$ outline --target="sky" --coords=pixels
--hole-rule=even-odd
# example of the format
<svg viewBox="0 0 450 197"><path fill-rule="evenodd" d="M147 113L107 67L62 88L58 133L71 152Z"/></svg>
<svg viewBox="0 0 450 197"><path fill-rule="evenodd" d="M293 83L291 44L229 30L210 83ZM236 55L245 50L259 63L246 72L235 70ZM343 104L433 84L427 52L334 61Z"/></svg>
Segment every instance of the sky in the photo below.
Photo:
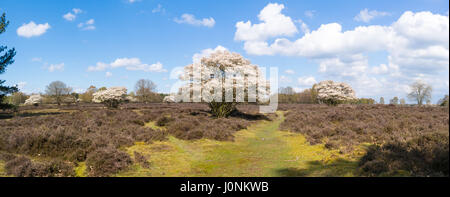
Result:
<svg viewBox="0 0 450 197"><path fill-rule="evenodd" d="M440 0L378 1L305 1L297 0L275 1L253 0L202 1L198 0L185 1L179 0L102 0L94 1L72 0L0 0L0 13L5 13L10 23L5 33L0 35L0 44L16 49L15 61L0 78L10 85L17 85L25 93L44 93L46 85L56 80L63 81L77 92L82 92L92 85L99 87L126 86L130 92L138 79L149 79L156 83L158 92L169 92L170 88L177 80L175 73L179 68L190 64L196 59L223 48L240 54L255 64L267 68L276 66L279 70L279 86L290 86L299 91L309 88L315 83L325 80L330 80L348 83L354 88L358 97L388 100L395 96L406 99L410 84L416 81L426 82L433 87L432 103L436 102L449 92L449 18L448 13L449 1Z"/></svg>

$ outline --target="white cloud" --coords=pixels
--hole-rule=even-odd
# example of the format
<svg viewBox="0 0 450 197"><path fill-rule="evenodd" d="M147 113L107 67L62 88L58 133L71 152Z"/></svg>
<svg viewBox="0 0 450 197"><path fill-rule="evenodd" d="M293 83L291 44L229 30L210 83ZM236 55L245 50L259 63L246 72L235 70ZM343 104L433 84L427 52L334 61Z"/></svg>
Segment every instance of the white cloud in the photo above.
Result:
<svg viewBox="0 0 450 197"><path fill-rule="evenodd" d="M280 13L284 9L284 5L275 3L273 4L269 4L259 13L258 17L261 23L257 24L253 24L249 21L245 22L241 21L235 24L237 29L235 35L235 40L258 43L272 37L281 36L291 36L299 32L291 18Z"/></svg>
<svg viewBox="0 0 450 197"><path fill-rule="evenodd" d="M126 0L130 3L133 3L141 1L142 0Z"/></svg>
<svg viewBox="0 0 450 197"><path fill-rule="evenodd" d="M123 67L128 70L138 71L151 72L167 72L167 70L163 68L163 65L159 62L152 64L151 65L142 63L139 58L117 58L117 59L109 64L104 63L100 62L97 63L96 66L89 66L87 70L90 71L102 71L109 68L116 68Z"/></svg>
<svg viewBox="0 0 450 197"><path fill-rule="evenodd" d="M311 86L315 84L316 82L317 84L317 82L314 77L310 76L306 77L299 77L297 80L299 85L304 87L307 86Z"/></svg>
<svg viewBox="0 0 450 197"><path fill-rule="evenodd" d="M73 14L69 12L70 13L68 13L64 15L63 14L63 18L67 20L68 21L72 21L76 19L76 15Z"/></svg>
<svg viewBox="0 0 450 197"><path fill-rule="evenodd" d="M369 22L376 17L386 16L390 14L386 12L380 12L375 10L369 11L366 7L366 9L361 10L359 14L358 15L354 17L354 20L367 23Z"/></svg>
<svg viewBox="0 0 450 197"><path fill-rule="evenodd" d="M75 14L79 14L83 12L81 9L77 8L73 8L72 10Z"/></svg>
<svg viewBox="0 0 450 197"><path fill-rule="evenodd" d="M119 67L136 66L142 64L139 58L119 58L110 64L113 68L115 67Z"/></svg>
<svg viewBox="0 0 450 197"><path fill-rule="evenodd" d="M88 67L88 71L102 71L109 67L109 65L101 62L99 62L95 65L97 66L90 66Z"/></svg>
<svg viewBox="0 0 450 197"><path fill-rule="evenodd" d="M295 71L291 69L287 69L289 70L285 70L285 73L290 74L295 74Z"/></svg>
<svg viewBox="0 0 450 197"><path fill-rule="evenodd" d="M235 36L244 42L244 48L247 53L254 55L283 55L304 57L317 62L319 66L319 72L325 78L350 83L356 90L358 96L371 96L382 94L399 94L404 92L409 83L418 77L429 79L433 87L437 87L436 92L448 92L448 88L444 88L443 81L448 80L448 74L449 66L449 17L429 12L419 12L415 13L408 11L401 15L399 19L388 26L375 25L365 26L359 26L349 30L343 30L341 25L337 23L322 24L318 29L313 30L294 40L289 40L285 36L292 36L285 31L279 33L275 36L268 36L268 34L252 36L243 33L241 26L244 22L238 22ZM373 52L382 52L387 53L387 62L374 66L369 65L369 55ZM265 28L266 29L276 28L281 25L279 23ZM270 44L269 40L274 40ZM254 26L249 25L252 29Z"/></svg>
<svg viewBox="0 0 450 197"><path fill-rule="evenodd" d="M57 71L63 71L64 69L64 63L59 63L61 64L51 64L51 65L47 67L48 71L52 72Z"/></svg>
<svg viewBox="0 0 450 197"><path fill-rule="evenodd" d="M44 34L47 30L51 28L51 27L48 23L42 24L37 24L32 21L27 24L24 24L17 29L17 32L18 36L26 37L27 38L40 36Z"/></svg>
<svg viewBox="0 0 450 197"><path fill-rule="evenodd" d="M288 83L292 82L292 79L291 78L287 76L281 75L279 79L280 82L283 83Z"/></svg>
<svg viewBox="0 0 450 197"><path fill-rule="evenodd" d="M27 85L27 82L19 82L17 85L18 89L21 90Z"/></svg>
<svg viewBox="0 0 450 197"><path fill-rule="evenodd" d="M228 51L228 49L220 45L219 45L214 49L210 48L202 50L200 53L195 53L192 58L192 61L195 63L199 63L203 57L206 57L213 53L217 51Z"/></svg>
<svg viewBox="0 0 450 197"><path fill-rule="evenodd" d="M112 73L110 72L106 72L105 75L107 78L112 76Z"/></svg>
<svg viewBox="0 0 450 197"><path fill-rule="evenodd" d="M215 25L215 21L214 18L210 17L211 18L196 19L194 15L190 14L184 14L180 17L182 18L176 18L173 20L177 23L182 24L188 24L196 26L201 26L212 27Z"/></svg>
<svg viewBox="0 0 450 197"><path fill-rule="evenodd" d="M141 64L133 66L127 66L126 69L129 70L135 70L147 72L167 72L167 70L163 68L163 65L159 62L157 62L157 63L149 65L147 64Z"/></svg>
<svg viewBox="0 0 450 197"><path fill-rule="evenodd" d="M77 8L73 8L72 11L73 12L69 12L64 15L63 16L64 19L68 21L74 21L76 19L77 15L83 12L82 10Z"/></svg>
<svg viewBox="0 0 450 197"><path fill-rule="evenodd" d="M95 24L94 26L95 21L94 19L90 19L84 23L80 23L78 24L78 28L79 28L83 30L94 30L96 29Z"/></svg>

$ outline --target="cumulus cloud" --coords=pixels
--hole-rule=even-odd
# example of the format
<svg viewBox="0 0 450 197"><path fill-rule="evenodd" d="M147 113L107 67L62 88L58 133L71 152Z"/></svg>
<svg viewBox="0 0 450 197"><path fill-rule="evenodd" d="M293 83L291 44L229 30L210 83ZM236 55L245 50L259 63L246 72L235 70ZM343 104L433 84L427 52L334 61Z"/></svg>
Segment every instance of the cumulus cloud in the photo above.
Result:
<svg viewBox="0 0 450 197"><path fill-rule="evenodd" d="M51 65L47 67L47 70L51 72L58 71L63 71L64 69L64 63L59 63L61 64L51 64Z"/></svg>
<svg viewBox="0 0 450 197"><path fill-rule="evenodd" d="M69 12L63 15L63 18L68 21L74 21L76 19L77 15L83 12L81 9L77 8L73 8L72 11L73 12Z"/></svg>
<svg viewBox="0 0 450 197"><path fill-rule="evenodd" d="M68 13L64 15L63 14L63 18L67 20L67 21L71 21L75 20L76 16L76 15L73 14L69 12L70 13Z"/></svg>
<svg viewBox="0 0 450 197"><path fill-rule="evenodd" d="M88 71L102 71L109 67L109 65L101 62L99 62L95 65L97 66L90 66L88 67Z"/></svg>
<svg viewBox="0 0 450 197"><path fill-rule="evenodd" d="M281 75L279 79L280 82L283 83L290 83L292 81L290 77L282 75Z"/></svg>
<svg viewBox="0 0 450 197"><path fill-rule="evenodd" d="M272 37L281 36L291 36L297 33L298 31L294 23L291 18L284 15L280 12L284 9L284 5L280 4L273 3L269 4L259 13L258 18L262 23L257 24L253 24L249 21L245 22L241 21L236 24L235 40L250 42L254 42L258 43Z"/></svg>
<svg viewBox="0 0 450 197"><path fill-rule="evenodd" d="M417 77L432 79L433 78L439 80L428 80L435 87L440 87L444 80L448 80L448 74L438 74L442 73L448 73L449 67L449 17L445 15L434 14L430 12L415 12L406 11L394 22L388 26L375 25L359 26L349 30L344 30L340 24L336 23L323 24L319 27L294 40L286 38L295 34L292 28L278 28L284 24L279 22L271 26L266 22L256 25L263 25L265 28L258 28L249 21L247 23L237 22L235 38L244 42L244 48L247 53L254 55L280 55L304 57L317 62L319 73L328 79L344 81L356 87L358 96L373 96L382 93L395 95L395 91L403 92L405 87ZM373 52L387 52L387 60L384 64L376 65L369 65L369 55ZM289 18L281 13L281 8L272 13L279 18ZM277 33L269 33L271 28L277 29ZM284 20L285 25L290 24L290 20ZM275 5L268 4L263 10ZM449 92L443 88L438 92ZM266 29L266 31L257 31L257 29ZM282 8L284 6L278 5L274 7ZM371 15L384 15L379 13Z"/></svg>
<svg viewBox="0 0 450 197"><path fill-rule="evenodd" d="M210 48L202 50L200 53L195 53L192 58L192 61L195 63L199 63L203 57L206 57L213 53L217 51L228 51L228 49L220 45L218 45L215 49Z"/></svg>
<svg viewBox="0 0 450 197"><path fill-rule="evenodd" d="M299 85L303 87L308 87L314 85L316 82L317 84L317 82L314 77L310 76L306 77L299 77L297 80Z"/></svg>
<svg viewBox="0 0 450 197"><path fill-rule="evenodd" d="M118 58L109 64L107 64L102 62L98 62L95 66L89 66L87 70L91 72L94 71L101 71L105 70L109 68L116 68L123 67L128 70L138 71L151 72L167 72L167 70L163 68L163 67L162 63L158 62L154 64L149 65L149 64L142 63L140 59L138 58Z"/></svg>
<svg viewBox="0 0 450 197"><path fill-rule="evenodd" d="M40 36L44 34L47 30L51 28L51 27L48 23L42 24L37 24L32 21L27 24L24 24L17 29L17 32L18 36L25 37L27 38Z"/></svg>
<svg viewBox="0 0 450 197"><path fill-rule="evenodd" d="M108 71L108 72L105 73L105 75L107 78L112 77L112 73Z"/></svg>
<svg viewBox="0 0 450 197"><path fill-rule="evenodd" d="M361 10L359 14L353 18L355 19L353 20L367 23L369 22L373 19L377 17L386 16L390 14L386 12L382 12L374 10L370 11L366 8L366 9Z"/></svg>
<svg viewBox="0 0 450 197"><path fill-rule="evenodd" d="M27 82L19 82L17 85L18 89L21 90L27 85Z"/></svg>
<svg viewBox="0 0 450 197"><path fill-rule="evenodd" d="M89 20L83 23L79 23L78 25L78 29L79 28L83 30L94 30L96 29L95 24L94 26L95 20L93 19L89 19Z"/></svg>
<svg viewBox="0 0 450 197"><path fill-rule="evenodd" d="M188 24L196 26L201 26L212 27L215 25L215 21L214 18L210 17L211 18L196 19L194 15L190 14L183 14L180 18L176 18L173 20L177 23L182 24Z"/></svg>

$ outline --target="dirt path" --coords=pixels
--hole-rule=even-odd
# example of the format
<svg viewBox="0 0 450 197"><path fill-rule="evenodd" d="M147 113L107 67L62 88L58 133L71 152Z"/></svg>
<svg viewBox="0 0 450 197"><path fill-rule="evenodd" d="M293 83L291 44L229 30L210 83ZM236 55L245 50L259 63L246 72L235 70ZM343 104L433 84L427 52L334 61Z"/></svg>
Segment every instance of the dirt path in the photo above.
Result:
<svg viewBox="0 0 450 197"><path fill-rule="evenodd" d="M302 135L279 130L279 125L284 119L283 113L278 111L278 118L273 121L263 121L235 134L235 142L222 142L204 139L195 141L180 140L172 137L167 141L150 144L138 143L126 150L132 157L135 151L145 155L151 164L150 168L143 168L137 164L132 166L130 170L118 174L118 176L229 176L233 177L242 176L353 176L356 168L358 155L344 155L325 149L323 145L317 145L311 146Z"/></svg>

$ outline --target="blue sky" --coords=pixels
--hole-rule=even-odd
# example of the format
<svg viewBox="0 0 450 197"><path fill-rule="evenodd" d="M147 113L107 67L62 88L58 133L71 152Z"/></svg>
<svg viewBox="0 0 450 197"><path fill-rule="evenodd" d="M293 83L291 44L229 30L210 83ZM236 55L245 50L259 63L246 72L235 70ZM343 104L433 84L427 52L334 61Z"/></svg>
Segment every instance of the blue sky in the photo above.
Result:
<svg viewBox="0 0 450 197"><path fill-rule="evenodd" d="M281 86L291 86L299 90L308 88L312 83L327 79L346 82L353 86L359 97L369 97L378 100L381 95L387 100L395 96L405 99L408 84L416 80L423 80L434 87L433 103L448 93L448 44L448 1L438 0L392 1L268 1L256 0L240 1L236 0L218 1L119 0L97 1L68 0L64 1L50 0L31 1L27 0L1 0L0 12L5 12L10 24L6 32L0 36L1 44L17 48L16 62L8 67L8 71L0 76L10 84L19 84L23 92L30 93L44 92L46 85L55 80L61 80L79 92L93 85L97 87L125 86L131 91L139 78L154 80L160 92L167 92L176 79L170 79L171 69L191 64L194 54L205 54L210 49L222 46L231 51L238 52L255 64L266 67L274 66L279 68ZM270 21L261 20L257 15L268 16ZM333 36L347 41L334 43ZM358 31L357 27L368 27L367 31ZM240 22L247 25L236 26ZM260 46L265 43L268 47Z"/></svg>

